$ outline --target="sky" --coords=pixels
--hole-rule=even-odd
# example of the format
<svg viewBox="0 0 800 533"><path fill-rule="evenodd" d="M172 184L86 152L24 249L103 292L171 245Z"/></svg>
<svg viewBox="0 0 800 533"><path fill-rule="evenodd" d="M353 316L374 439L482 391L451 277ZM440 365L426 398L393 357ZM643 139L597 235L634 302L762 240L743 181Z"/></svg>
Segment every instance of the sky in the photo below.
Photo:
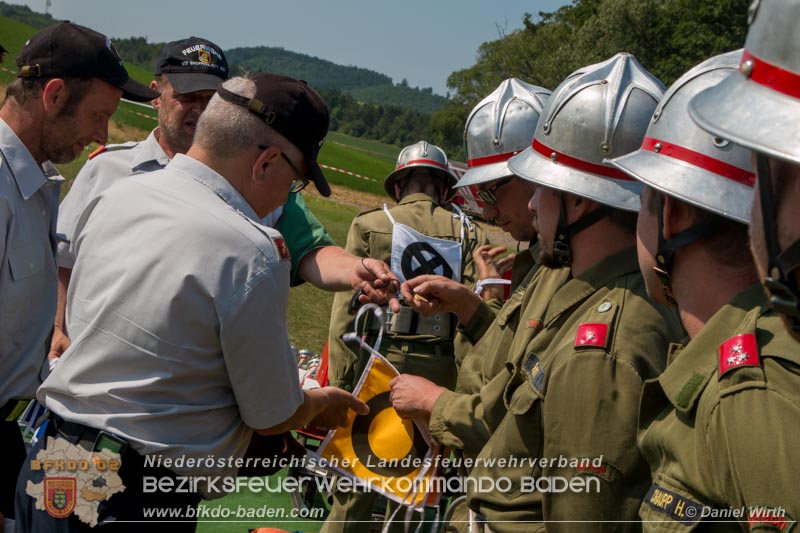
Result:
<svg viewBox="0 0 800 533"><path fill-rule="evenodd" d="M571 1L565 0L223 0L216 1L200 0L50 0L49 12L54 18L69 20L92 28L112 37L144 36L151 42L164 42L192 36L207 38L225 49L245 46L270 46L318 57L339 64L367 68L389 76L396 84L405 78L412 87L431 87L435 93L446 95L446 79L452 72L474 65L479 45L523 27L524 13L552 12ZM44 12L47 0L4 0L8 3L26 5L36 12Z"/></svg>

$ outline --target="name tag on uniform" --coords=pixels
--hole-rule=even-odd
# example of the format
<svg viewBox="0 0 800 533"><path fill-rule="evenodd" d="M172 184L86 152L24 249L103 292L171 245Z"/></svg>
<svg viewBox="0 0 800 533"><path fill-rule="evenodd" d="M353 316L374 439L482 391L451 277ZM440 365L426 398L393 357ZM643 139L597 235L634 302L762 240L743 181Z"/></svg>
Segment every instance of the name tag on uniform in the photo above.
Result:
<svg viewBox="0 0 800 533"><path fill-rule="evenodd" d="M665 488L654 482L644 500L650 507L665 514L675 520L688 525L693 524L698 521L701 517L704 506Z"/></svg>

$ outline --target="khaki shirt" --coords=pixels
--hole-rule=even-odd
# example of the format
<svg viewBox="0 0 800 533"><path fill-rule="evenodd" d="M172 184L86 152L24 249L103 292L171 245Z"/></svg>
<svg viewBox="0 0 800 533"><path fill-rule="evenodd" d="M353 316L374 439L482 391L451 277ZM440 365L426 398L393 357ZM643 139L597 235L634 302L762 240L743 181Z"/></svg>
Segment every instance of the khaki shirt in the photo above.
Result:
<svg viewBox="0 0 800 533"><path fill-rule="evenodd" d="M639 431L639 445L652 470L653 483L639 511L646 531L740 531L747 528L768 531L789 531L800 516L800 501L796 480L800 470L800 454L797 449L800 431L800 345L787 334L781 319L769 308L761 286L754 286L738 295L715 314L685 348L678 346L671 352L669 366L659 378L647 382L642 397ZM716 518L730 523L711 523Z"/></svg>
<svg viewBox="0 0 800 533"><path fill-rule="evenodd" d="M32 399L41 381L40 375L46 358L56 309L57 283L57 269L54 249L56 242L55 222L57 215L61 179L48 179L22 142L4 121L0 119L0 407L10 399Z"/></svg>
<svg viewBox="0 0 800 533"><path fill-rule="evenodd" d="M506 363L513 354L512 345L522 343L514 337L525 335L533 329L525 326L541 313L537 309L545 306L569 276L569 268L553 269L543 267L537 269L526 287L520 287L509 299L487 332L467 355L459 372L460 393L448 391L439 396L432 411L429 424L432 436L439 442L458 449L468 457L474 457L483 447L505 414L505 407L496 387L487 386L498 375L504 372Z"/></svg>
<svg viewBox="0 0 800 533"><path fill-rule="evenodd" d="M440 337L429 335L415 335L384 332L381 351L402 372L423 376L451 389L455 387L457 370L454 354L454 341L452 336ZM331 313L329 356L329 378L331 384L350 390L358 379L361 368L357 354L341 338L343 334L354 331L354 317L348 314L348 306L353 295L353 291L342 291L335 295ZM452 212L439 206L426 194L417 193L408 195L390 210L392 217L399 223L406 225L427 236L456 241L460 239L462 232L461 222ZM392 232L393 226L381 208L360 214L354 219L350 228L345 249L356 256L377 258L389 262L391 257ZM477 247L489 242L483 230L477 223L471 221L471 229L465 229L462 247L462 263L461 282L470 287L474 287L477 281L472 254ZM466 347L467 340L459 341Z"/></svg>
<svg viewBox="0 0 800 533"><path fill-rule="evenodd" d="M535 332L524 350L513 352L515 361L486 387L498 390L507 413L477 458L471 479L509 479L495 491L482 491L469 484L469 505L487 517L493 531L536 531L546 519L548 531L620 531L639 528L638 524L614 523L580 525L577 521L636 521L639 505L650 483L648 467L636 446L636 427L639 399L644 381L658 375L664 367L667 345L683 335L677 315L648 301L634 249L605 258L579 277L568 280L553 296L540 318L525 322ZM557 491L566 483L590 489Z"/></svg>

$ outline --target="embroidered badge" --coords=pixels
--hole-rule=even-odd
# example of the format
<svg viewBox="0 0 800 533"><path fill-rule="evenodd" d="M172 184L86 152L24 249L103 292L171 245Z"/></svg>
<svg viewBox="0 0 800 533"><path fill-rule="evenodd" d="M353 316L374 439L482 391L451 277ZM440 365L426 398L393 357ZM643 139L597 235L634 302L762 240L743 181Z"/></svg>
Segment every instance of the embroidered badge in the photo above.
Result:
<svg viewBox="0 0 800 533"><path fill-rule="evenodd" d="M541 367L539 359L532 351L527 357L524 364L525 369L530 378L531 385L535 388L537 392L541 392L545 375L544 371Z"/></svg>
<svg viewBox="0 0 800 533"><path fill-rule="evenodd" d="M606 345L608 329L609 325L601 323L585 323L578 326L577 334L575 340L575 348L586 347L605 347Z"/></svg>
<svg viewBox="0 0 800 533"><path fill-rule="evenodd" d="M64 518L72 514L76 506L77 480L75 477L44 477L44 499L45 509L49 515L55 518Z"/></svg>
<svg viewBox="0 0 800 533"><path fill-rule="evenodd" d="M795 519L788 515L783 507L767 506L753 506L748 509L748 525L751 530L757 529L762 527L770 530L787 531L791 530Z"/></svg>
<svg viewBox="0 0 800 533"><path fill-rule="evenodd" d="M210 64L211 62L211 56L209 52L205 50L198 50L198 58L199 62L206 64Z"/></svg>
<svg viewBox="0 0 800 533"><path fill-rule="evenodd" d="M279 255L282 260L290 259L290 252L288 246L283 238L277 238L273 240L278 251Z"/></svg>
<svg viewBox="0 0 800 533"><path fill-rule="evenodd" d="M664 488L656 483L653 483L644 500L652 508L665 514L675 520L685 524L692 524L698 521L702 515L703 505Z"/></svg>
<svg viewBox="0 0 800 533"><path fill-rule="evenodd" d="M578 472L585 473L595 474L603 476L607 473L607 468L606 463L602 462L602 458L599 458L591 460L587 458L583 458L578 464L577 468Z"/></svg>
<svg viewBox="0 0 800 533"><path fill-rule="evenodd" d="M719 349L720 360L719 367L719 372L720 376L732 369L744 366L759 366L760 363L755 335L747 333L735 336L729 339L722 344Z"/></svg>
<svg viewBox="0 0 800 533"><path fill-rule="evenodd" d="M539 320L533 319L528 321L528 327L533 329L540 330L543 328L543 323Z"/></svg>

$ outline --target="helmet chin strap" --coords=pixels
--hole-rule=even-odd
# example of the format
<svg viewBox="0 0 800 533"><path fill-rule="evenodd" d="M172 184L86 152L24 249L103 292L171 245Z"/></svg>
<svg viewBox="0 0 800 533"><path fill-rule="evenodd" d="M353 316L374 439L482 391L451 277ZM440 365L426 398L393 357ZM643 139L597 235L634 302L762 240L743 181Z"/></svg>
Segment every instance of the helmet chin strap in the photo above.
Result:
<svg viewBox="0 0 800 533"><path fill-rule="evenodd" d="M572 255L570 241L571 237L594 224L611 213L611 208L601 204L599 207L570 224L566 224L566 205L563 193L559 193L560 199L560 209L555 238L553 244L553 257L561 266L570 266L572 262Z"/></svg>
<svg viewBox="0 0 800 533"><path fill-rule="evenodd" d="M763 223L764 235L768 261L766 278L763 283L769 295L770 302L775 311L785 316L789 322L791 329L796 334L800 333L800 291L795 277L788 275L800 267L800 240L796 240L784 251L780 251L777 234L777 215L774 203L771 170L768 157L757 152L757 161L758 181Z"/></svg>
<svg viewBox="0 0 800 533"><path fill-rule="evenodd" d="M677 304L672 288L671 272L674 260L674 254L681 248L716 233L724 227L723 220L716 218L699 223L682 231L669 240L664 238L663 223L664 214L662 193L658 191L653 191L657 199L658 239L656 258L656 265L653 269L661 282L666 300L673 305Z"/></svg>

